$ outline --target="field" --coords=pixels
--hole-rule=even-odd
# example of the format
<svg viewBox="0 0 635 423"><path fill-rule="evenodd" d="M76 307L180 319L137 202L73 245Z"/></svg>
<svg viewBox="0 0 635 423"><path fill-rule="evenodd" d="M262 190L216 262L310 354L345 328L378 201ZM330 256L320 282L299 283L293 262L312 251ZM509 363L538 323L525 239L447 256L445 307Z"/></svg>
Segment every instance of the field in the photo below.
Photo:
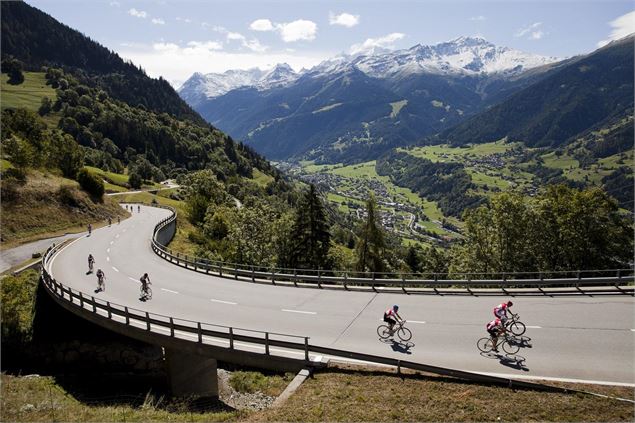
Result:
<svg viewBox="0 0 635 423"><path fill-rule="evenodd" d="M41 72L23 72L25 79L23 83L18 85L9 84L7 74L2 74L0 79L1 99L2 109L9 108L23 108L37 113L43 97L48 97L53 103L57 98L56 90L46 84L45 74ZM57 113L51 113L43 118L49 127L56 127L60 117Z"/></svg>

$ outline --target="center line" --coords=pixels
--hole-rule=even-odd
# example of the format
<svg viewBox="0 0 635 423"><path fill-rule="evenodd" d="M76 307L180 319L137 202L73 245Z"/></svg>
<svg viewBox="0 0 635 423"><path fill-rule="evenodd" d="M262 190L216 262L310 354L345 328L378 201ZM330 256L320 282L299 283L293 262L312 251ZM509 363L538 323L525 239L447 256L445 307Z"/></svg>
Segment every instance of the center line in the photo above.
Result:
<svg viewBox="0 0 635 423"><path fill-rule="evenodd" d="M137 279L130 277L128 277L129 279L135 282L137 282Z"/></svg>
<svg viewBox="0 0 635 423"><path fill-rule="evenodd" d="M110 254L110 248L109 248L106 250L108 254L109 252Z"/></svg>
<svg viewBox="0 0 635 423"><path fill-rule="evenodd" d="M632 332L635 332L635 329L631 329Z"/></svg>
<svg viewBox="0 0 635 423"><path fill-rule="evenodd" d="M174 291L169 289L161 288L161 290L172 293L177 294L179 293L176 291Z"/></svg>
<svg viewBox="0 0 635 423"><path fill-rule="evenodd" d="M526 328L531 328L538 329L543 327L540 326L526 326Z"/></svg>
<svg viewBox="0 0 635 423"><path fill-rule="evenodd" d="M116 272L120 272L119 271L116 267L112 266L112 269L116 271Z"/></svg>
<svg viewBox="0 0 635 423"><path fill-rule="evenodd" d="M107 262L111 261L110 260L110 258L108 255L107 257Z"/></svg>
<svg viewBox="0 0 635 423"><path fill-rule="evenodd" d="M427 322L423 321L418 321L408 320L405 322L409 323L420 324L424 324Z"/></svg>
<svg viewBox="0 0 635 423"><path fill-rule="evenodd" d="M226 304L231 305L237 305L237 303L235 302L226 301L213 299L210 299L210 301L218 303Z"/></svg>
<svg viewBox="0 0 635 423"><path fill-rule="evenodd" d="M116 234L115 238L119 238L119 234Z"/></svg>
<svg viewBox="0 0 635 423"><path fill-rule="evenodd" d="M114 244L114 241L110 241L110 245Z"/></svg>
<svg viewBox="0 0 635 423"><path fill-rule="evenodd" d="M307 311L294 310L286 309L281 309L281 311L286 312L298 313L305 314L310 314L314 315L318 313L315 312Z"/></svg>

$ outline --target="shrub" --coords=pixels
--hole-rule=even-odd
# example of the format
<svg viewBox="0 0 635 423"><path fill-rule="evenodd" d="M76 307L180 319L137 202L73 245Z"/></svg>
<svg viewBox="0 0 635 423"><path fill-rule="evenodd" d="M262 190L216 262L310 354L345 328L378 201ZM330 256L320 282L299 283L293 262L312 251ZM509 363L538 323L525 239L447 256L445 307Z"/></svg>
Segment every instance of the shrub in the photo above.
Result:
<svg viewBox="0 0 635 423"><path fill-rule="evenodd" d="M131 188L140 188L142 184L142 179L140 175L136 171L132 171L129 175L129 181L128 181Z"/></svg>
<svg viewBox="0 0 635 423"><path fill-rule="evenodd" d="M28 270L17 276L8 276L3 279L1 284L0 297L2 304L2 336L3 342L23 342L28 340L31 335L31 326L33 318L35 295L38 283L38 273L33 270Z"/></svg>
<svg viewBox="0 0 635 423"><path fill-rule="evenodd" d="M95 198L101 198L105 191L104 184L100 177L96 175L91 174L86 168L82 168L77 174L77 179L82 189Z"/></svg>

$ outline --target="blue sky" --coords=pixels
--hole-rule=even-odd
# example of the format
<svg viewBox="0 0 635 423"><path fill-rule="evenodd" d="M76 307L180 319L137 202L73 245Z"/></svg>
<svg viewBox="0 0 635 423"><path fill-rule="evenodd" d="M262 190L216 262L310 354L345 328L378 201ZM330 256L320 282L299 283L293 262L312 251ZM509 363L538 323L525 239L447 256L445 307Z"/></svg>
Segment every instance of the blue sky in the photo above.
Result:
<svg viewBox="0 0 635 423"><path fill-rule="evenodd" d="M566 57L591 51L609 40L618 38L635 31L635 4L627 0L527 1L392 0L388 1L368 0L207 0L156 1L96 0L26 0L31 4L143 67L152 77L162 76L177 86L195 72L221 72L228 69L257 67L268 68L279 62L287 62L297 70L314 65L325 59L341 53L349 53L377 46L387 48L406 48L418 44L433 44L462 36L479 35L496 44L547 56Z"/></svg>

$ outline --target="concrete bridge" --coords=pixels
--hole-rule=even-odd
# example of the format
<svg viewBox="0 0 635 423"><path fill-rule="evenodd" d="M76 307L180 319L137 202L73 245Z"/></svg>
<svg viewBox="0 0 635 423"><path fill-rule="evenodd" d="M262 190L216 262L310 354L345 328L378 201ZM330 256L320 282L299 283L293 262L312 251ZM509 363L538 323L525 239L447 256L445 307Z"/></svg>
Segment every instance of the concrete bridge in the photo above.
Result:
<svg viewBox="0 0 635 423"><path fill-rule="evenodd" d="M79 316L124 335L164 347L173 393L217 395L216 360L271 369L297 370L330 357L406 367L448 375L492 382L522 384L527 380L546 379L635 386L635 333L632 273L587 277L582 273L551 281L543 277L491 280L464 279L460 281L416 280L406 277L381 279L271 272L177 256L166 248L175 231L175 217L171 210L141 205L131 218L49 251L43 259L43 282L56 302ZM476 348L476 340L486 335L485 325L492 317L492 307L513 295L516 310L529 328L518 356L481 355ZM375 333L384 310L396 303L414 335L409 343L381 342ZM106 277L106 290L97 292L96 275L87 273L87 254L92 253ZM140 299L140 276L147 271L152 281L153 299L146 301Z"/></svg>

